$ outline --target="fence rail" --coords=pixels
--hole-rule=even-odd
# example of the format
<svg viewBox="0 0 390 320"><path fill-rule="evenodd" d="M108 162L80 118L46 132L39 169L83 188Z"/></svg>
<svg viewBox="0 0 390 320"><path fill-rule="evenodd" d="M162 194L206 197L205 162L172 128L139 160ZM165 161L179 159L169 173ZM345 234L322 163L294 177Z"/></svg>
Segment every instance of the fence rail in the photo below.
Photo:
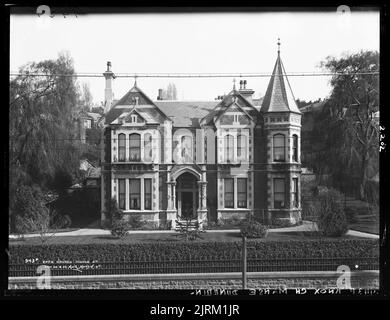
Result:
<svg viewBox="0 0 390 320"><path fill-rule="evenodd" d="M220 259L213 258L191 259L180 260L178 259L153 259L133 261L107 261L87 263L56 263L44 264L50 267L52 276L85 275L103 275L136 274L197 273L242 272L242 261L241 257L234 256ZM352 271L373 270L379 270L379 257L349 258L298 258L270 259L248 258L247 263L247 272L309 271L336 271L339 265L347 265ZM15 277L38 276L37 269L40 263L27 263L25 264L9 264L9 277Z"/></svg>

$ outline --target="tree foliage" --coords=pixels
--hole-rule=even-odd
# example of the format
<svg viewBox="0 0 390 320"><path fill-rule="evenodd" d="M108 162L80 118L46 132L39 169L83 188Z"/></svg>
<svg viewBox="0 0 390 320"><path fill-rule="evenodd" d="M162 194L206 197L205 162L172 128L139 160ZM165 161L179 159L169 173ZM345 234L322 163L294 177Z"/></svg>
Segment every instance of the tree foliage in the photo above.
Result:
<svg viewBox="0 0 390 320"><path fill-rule="evenodd" d="M342 196L337 190L331 189L321 193L317 197L317 209L318 219L317 223L319 231L326 236L332 236L336 237L343 236L348 230L348 226L346 214L341 203L342 203Z"/></svg>
<svg viewBox="0 0 390 320"><path fill-rule="evenodd" d="M176 87L174 83L169 83L166 89L163 90L163 100L177 100L177 91Z"/></svg>
<svg viewBox="0 0 390 320"><path fill-rule="evenodd" d="M79 174L80 144L77 140L77 118L79 102L76 79L72 76L74 72L73 61L68 53L60 53L57 59L28 63L20 68L20 75L10 81L9 136L10 134L9 155L10 181L10 211L20 214L17 208L17 195L23 186L33 186L44 191L49 189L53 189L61 193L66 189ZM28 76L32 73L44 74L44 76Z"/></svg>
<svg viewBox="0 0 390 320"><path fill-rule="evenodd" d="M321 111L312 112L313 122L313 130L310 135L310 148L312 148L313 157L310 162L317 174L329 173L339 188L342 183L341 189L350 189L357 185L357 195L364 201L367 197L367 184L370 178L379 171L379 124L374 115L379 109L379 74L367 74L371 72L379 71L379 52L367 51L362 51L355 54L346 55L340 58L328 57L322 63L322 67L335 74L330 81L332 88L331 94Z"/></svg>

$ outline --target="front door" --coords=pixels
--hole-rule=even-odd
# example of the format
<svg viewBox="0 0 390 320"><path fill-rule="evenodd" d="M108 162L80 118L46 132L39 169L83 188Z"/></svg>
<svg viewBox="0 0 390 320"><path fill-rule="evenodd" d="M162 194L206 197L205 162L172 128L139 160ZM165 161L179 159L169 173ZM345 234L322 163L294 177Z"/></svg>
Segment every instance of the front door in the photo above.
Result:
<svg viewBox="0 0 390 320"><path fill-rule="evenodd" d="M178 211L178 216L184 219L196 219L197 215L197 211L199 198L198 191L197 180L195 176L189 173L184 173L177 178L176 191L176 207Z"/></svg>
<svg viewBox="0 0 390 320"><path fill-rule="evenodd" d="M194 216L194 212L193 211L194 205L193 192L181 192L181 209L182 217L185 218L191 218Z"/></svg>

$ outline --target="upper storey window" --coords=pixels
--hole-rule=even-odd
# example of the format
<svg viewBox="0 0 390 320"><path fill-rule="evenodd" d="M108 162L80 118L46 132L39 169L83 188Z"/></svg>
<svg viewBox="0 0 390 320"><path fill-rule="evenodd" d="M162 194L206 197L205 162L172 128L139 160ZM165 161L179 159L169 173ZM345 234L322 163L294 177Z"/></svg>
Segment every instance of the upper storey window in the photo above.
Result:
<svg viewBox="0 0 390 320"><path fill-rule="evenodd" d="M224 141L225 162L230 162L234 161L234 137L231 135L229 134L225 136Z"/></svg>
<svg viewBox="0 0 390 320"><path fill-rule="evenodd" d="M118 159L121 163L122 162L126 161L126 135L122 133L118 135Z"/></svg>
<svg viewBox="0 0 390 320"><path fill-rule="evenodd" d="M130 161L139 161L141 157L141 141L140 134L132 133L134 134L130 134L129 139L129 155Z"/></svg>
<svg viewBox="0 0 390 320"><path fill-rule="evenodd" d="M293 135L293 142L292 151L293 161L298 162L298 137L297 135Z"/></svg>
<svg viewBox="0 0 390 320"><path fill-rule="evenodd" d="M237 157L241 158L242 159L246 159L247 140L247 137L244 135L239 135L237 138Z"/></svg>
<svg viewBox="0 0 390 320"><path fill-rule="evenodd" d="M276 162L284 162L285 160L285 136L282 134L275 134L273 137L273 160Z"/></svg>

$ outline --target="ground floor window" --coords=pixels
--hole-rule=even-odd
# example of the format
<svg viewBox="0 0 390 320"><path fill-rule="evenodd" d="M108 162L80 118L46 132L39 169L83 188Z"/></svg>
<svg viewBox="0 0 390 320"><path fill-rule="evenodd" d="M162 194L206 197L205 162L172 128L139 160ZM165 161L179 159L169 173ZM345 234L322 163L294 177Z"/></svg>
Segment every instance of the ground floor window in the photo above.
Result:
<svg viewBox="0 0 390 320"><path fill-rule="evenodd" d="M298 178L293 178L292 181L293 182L292 185L292 203L295 208L299 207L298 192Z"/></svg>
<svg viewBox="0 0 390 320"><path fill-rule="evenodd" d="M140 179L129 179L129 195L130 205L130 209L140 210L141 208L141 196Z"/></svg>
<svg viewBox="0 0 390 320"><path fill-rule="evenodd" d="M119 186L118 195L119 195L118 198L119 209L124 210L126 210L126 183L125 185L126 180L124 179L119 179L118 182L118 188Z"/></svg>
<svg viewBox="0 0 390 320"><path fill-rule="evenodd" d="M224 193L225 208L234 208L234 179L230 178L226 178L228 179L224 179L224 187L225 195Z"/></svg>
<svg viewBox="0 0 390 320"><path fill-rule="evenodd" d="M237 202L238 200L237 207L240 208L247 208L247 179L245 178L238 178L237 181Z"/></svg>
<svg viewBox="0 0 390 320"><path fill-rule="evenodd" d="M283 178L275 178L274 181L274 208L276 209L285 208L285 179Z"/></svg>
<svg viewBox="0 0 390 320"><path fill-rule="evenodd" d="M152 196L152 187L151 189L152 183L152 179L148 178L149 179L144 179L144 209L147 210L151 210L152 204L151 206Z"/></svg>

